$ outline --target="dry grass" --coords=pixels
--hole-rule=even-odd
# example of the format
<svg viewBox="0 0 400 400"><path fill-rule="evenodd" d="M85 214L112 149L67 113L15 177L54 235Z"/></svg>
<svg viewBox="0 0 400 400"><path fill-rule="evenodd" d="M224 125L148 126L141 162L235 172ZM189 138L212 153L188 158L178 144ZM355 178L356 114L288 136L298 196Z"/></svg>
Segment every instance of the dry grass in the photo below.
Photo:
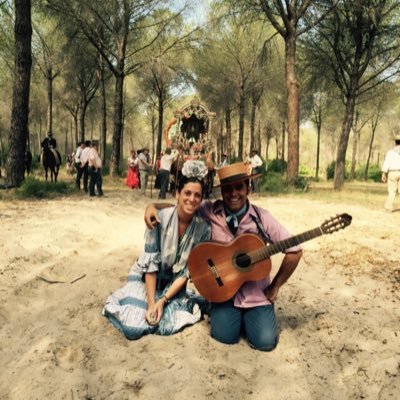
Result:
<svg viewBox="0 0 400 400"><path fill-rule="evenodd" d="M277 193L273 194L267 193L262 194L262 196L296 197L323 201L330 203L346 202L352 204L357 204L372 208L383 207L387 192L387 188L385 184L381 183L356 181L346 182L342 190L338 191L333 190L333 181L322 181L320 182L312 182L307 191L308 192L298 192L285 194L281 193ZM124 183L125 178L113 178L109 176L103 176L103 185L105 192L118 194L116 193L126 192L127 189ZM14 198L14 190L2 190L0 193L0 200L9 200ZM59 180L69 182L73 181L73 177L67 174L64 168L59 172ZM39 179L44 179L42 169L34 171L34 176ZM158 189L152 189L152 197L157 199ZM153 184L154 175L150 178L149 187ZM219 188L214 194L219 197ZM72 193L71 196L79 195L79 193ZM2 183L0 177L0 184Z"/></svg>

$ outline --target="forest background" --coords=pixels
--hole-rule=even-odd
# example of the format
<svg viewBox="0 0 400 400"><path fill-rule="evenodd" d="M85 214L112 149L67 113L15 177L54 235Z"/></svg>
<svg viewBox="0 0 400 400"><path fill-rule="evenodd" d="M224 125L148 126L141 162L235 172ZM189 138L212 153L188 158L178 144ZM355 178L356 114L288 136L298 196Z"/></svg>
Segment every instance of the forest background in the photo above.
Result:
<svg viewBox="0 0 400 400"><path fill-rule="evenodd" d="M287 183L294 183L300 174L321 179L327 170L334 179L333 188L340 190L347 178L378 179L383 155L390 146L399 125L399 103L397 99L400 50L400 2L385 0L374 1L362 0L349 2L333 0L315 1L221 1L196 2L145 0L137 1L55 0L19 1L0 1L0 154L1 172L17 187L23 180L23 157L27 146L36 157L40 151L40 143L49 131L53 134L64 157L75 149L77 142L87 139L99 139L106 170L112 176L120 175L125 169L124 159L131 148L150 147L153 155L159 154L165 147L163 130L176 111L196 96L215 114L209 134L218 160L225 151L231 160L244 159L252 148L256 148L267 163L274 159L285 166Z"/></svg>
<svg viewBox="0 0 400 400"><path fill-rule="evenodd" d="M393 133L399 133L399 0L312 1L308 0L223 1L87 0L0 0L0 172L8 178L0 187L23 186L16 190L0 190L0 297L0 399L108 399L139 398L264 400L267 392L273 399L340 399L393 400L400 392L400 371L398 211L387 215L383 209L386 185L369 182L348 181L353 177L381 179L379 170L385 151L393 145ZM164 148L163 131L175 112L196 96L214 113L210 134L218 162L222 152L228 152L231 160L243 158L254 146L268 163L267 183L283 189L302 178L324 180L327 166L334 181L313 182L306 194L252 195L251 202L268 210L292 232L301 232L317 225L332 213L345 211L354 217L348 229L304 243L301 263L282 291L276 310L280 328L279 345L271 354L252 350L244 339L232 348L210 338L208 318L170 337L147 336L137 341L128 341L100 315L106 298L125 282L130 267L144 247L143 210L153 199L128 188L121 182L129 149L149 146L154 155ZM105 164L105 195L100 199L77 193L40 200L14 201L33 179L24 180L23 157L28 145L37 163L39 144L49 131L54 135L64 158L83 139L99 139ZM72 177L61 176L62 183L45 185L39 167L34 175L35 189L73 187ZM271 172L273 166L288 166L280 175ZM278 270L279 254L273 263L273 273Z"/></svg>

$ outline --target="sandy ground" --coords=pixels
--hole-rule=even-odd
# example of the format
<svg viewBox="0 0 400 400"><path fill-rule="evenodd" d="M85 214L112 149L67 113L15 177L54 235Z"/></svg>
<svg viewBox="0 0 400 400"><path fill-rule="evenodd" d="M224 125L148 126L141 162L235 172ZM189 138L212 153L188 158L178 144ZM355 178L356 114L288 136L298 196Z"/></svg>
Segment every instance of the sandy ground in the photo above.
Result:
<svg viewBox="0 0 400 400"><path fill-rule="evenodd" d="M253 198L256 204L268 209L295 234L319 226L326 218L345 211L353 216L351 227L331 235L325 235L304 244L304 256L296 272L282 290L277 305L277 313L280 329L280 343L273 352L265 353L250 349L245 340L234 346L223 345L210 338L207 319L170 337L148 336L136 341L126 340L100 313L106 297L125 282L128 270L143 247L144 235L143 209L149 200L130 190L109 191L105 186L105 198L90 199L82 195L43 201L0 202L0 399L258 399L400 399L400 276L399 251L400 213L385 214L380 203L365 206L291 198ZM275 273L280 260L278 255L272 259Z"/></svg>

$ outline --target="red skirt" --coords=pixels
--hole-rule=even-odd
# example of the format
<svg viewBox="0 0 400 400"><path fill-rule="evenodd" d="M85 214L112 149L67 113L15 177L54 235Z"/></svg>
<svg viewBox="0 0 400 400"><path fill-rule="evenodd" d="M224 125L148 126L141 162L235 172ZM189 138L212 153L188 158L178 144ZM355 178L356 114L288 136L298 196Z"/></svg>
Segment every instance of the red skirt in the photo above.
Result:
<svg viewBox="0 0 400 400"><path fill-rule="evenodd" d="M137 171L136 169L129 168L128 170L128 174L125 183L127 186L133 189L134 188L138 188L139 186L139 180L138 176Z"/></svg>

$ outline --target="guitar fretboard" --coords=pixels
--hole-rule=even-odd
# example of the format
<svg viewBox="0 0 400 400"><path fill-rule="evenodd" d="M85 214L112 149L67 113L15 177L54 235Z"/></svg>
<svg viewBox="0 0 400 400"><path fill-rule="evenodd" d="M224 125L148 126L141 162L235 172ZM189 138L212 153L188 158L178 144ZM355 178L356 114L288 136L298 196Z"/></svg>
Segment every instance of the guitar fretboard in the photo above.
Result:
<svg viewBox="0 0 400 400"><path fill-rule="evenodd" d="M256 263L268 258L277 253L282 252L292 247L293 247L322 235L324 233L320 227L307 231L276 243L267 245L263 248L249 253L248 255L251 257L252 263Z"/></svg>

